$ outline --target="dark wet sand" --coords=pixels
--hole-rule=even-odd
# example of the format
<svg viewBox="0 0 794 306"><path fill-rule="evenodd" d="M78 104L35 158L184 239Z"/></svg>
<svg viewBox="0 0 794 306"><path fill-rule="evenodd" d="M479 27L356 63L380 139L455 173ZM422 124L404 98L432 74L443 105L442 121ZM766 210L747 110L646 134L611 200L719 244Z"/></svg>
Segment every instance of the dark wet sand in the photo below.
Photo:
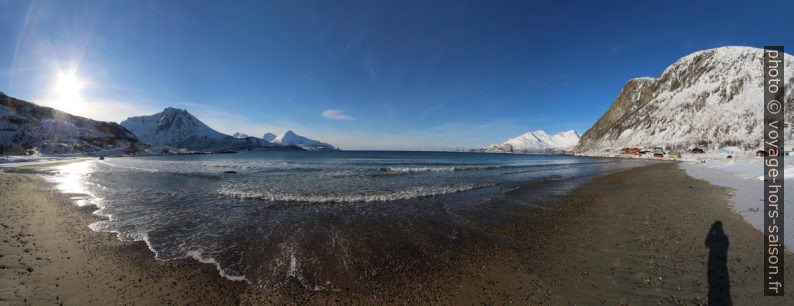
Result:
<svg viewBox="0 0 794 306"><path fill-rule="evenodd" d="M97 304L381 304L635 304L706 304L709 292L707 235L713 223L720 219L728 242L726 266L711 268L729 276L730 297L735 305L793 304L792 298L762 297L762 236L728 207L729 190L689 177L672 162L623 171L595 179L565 196L539 204L550 209L529 208L511 220L480 235L465 237L447 257L423 258L418 268L370 277L369 286L338 291L309 291L297 284L275 292L266 292L220 277L213 266L189 260L157 261L143 243L126 243L118 241L113 234L91 232L87 225L99 218L90 214L91 209L74 207L67 196L59 194L40 178L25 174L0 173L0 304L59 304L74 305ZM713 292L715 297L725 297L725 290ZM513 193L531 192L532 186ZM787 253L788 270L793 261Z"/></svg>

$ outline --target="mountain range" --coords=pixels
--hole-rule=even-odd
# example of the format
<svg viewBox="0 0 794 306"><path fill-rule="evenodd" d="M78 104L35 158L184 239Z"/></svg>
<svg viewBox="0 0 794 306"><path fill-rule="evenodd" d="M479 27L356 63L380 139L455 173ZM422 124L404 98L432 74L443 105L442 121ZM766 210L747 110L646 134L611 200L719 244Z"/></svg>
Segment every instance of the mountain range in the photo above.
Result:
<svg viewBox="0 0 794 306"><path fill-rule="evenodd" d="M624 147L653 146L684 149L695 146L711 150L724 146L733 146L748 150L761 147L763 138L763 49L748 47L723 47L692 53L680 59L667 68L661 75L655 78L646 77L629 80L624 86L611 106L590 129L585 132L574 150L578 152L599 151ZM792 110L794 106L793 86L788 85L794 83L794 59L786 53L785 58L786 96L784 109ZM785 129L785 139L791 139L792 127L788 124ZM794 118L794 111L788 111L784 120L791 123Z"/></svg>
<svg viewBox="0 0 794 306"><path fill-rule="evenodd" d="M278 136L267 132L263 138L252 137L241 133L236 133L232 136L221 133L209 127L186 110L169 107L154 115L130 117L120 123L98 121L76 116L51 108L10 97L0 91L0 154L23 154L37 152L48 154L73 154L99 152L106 154L136 153L144 150L159 153L160 149L149 150L150 147L181 150L202 151L253 150L339 150L332 145L298 135L290 130Z"/></svg>
<svg viewBox="0 0 794 306"><path fill-rule="evenodd" d="M270 133L266 133L262 139L237 132L232 136L221 133L209 127L187 111L169 107L158 113L147 116L131 117L121 122L121 125L131 131L143 143L198 150L338 150L334 146L304 137L288 131L277 137L271 138Z"/></svg>
<svg viewBox="0 0 794 306"><path fill-rule="evenodd" d="M332 145L315 140L304 137L296 134L293 131L289 130L273 138L274 134L270 133L266 133L263 135L263 139L270 139L272 138L271 142L276 144L289 145L294 145L302 148L306 150L314 151L319 150L339 150Z"/></svg>
<svg viewBox="0 0 794 306"><path fill-rule="evenodd" d="M579 134L572 130L559 133L551 136L542 130L529 132L508 140L501 144L487 147L479 149L479 151L493 153L556 153L568 151L575 147L579 141Z"/></svg>

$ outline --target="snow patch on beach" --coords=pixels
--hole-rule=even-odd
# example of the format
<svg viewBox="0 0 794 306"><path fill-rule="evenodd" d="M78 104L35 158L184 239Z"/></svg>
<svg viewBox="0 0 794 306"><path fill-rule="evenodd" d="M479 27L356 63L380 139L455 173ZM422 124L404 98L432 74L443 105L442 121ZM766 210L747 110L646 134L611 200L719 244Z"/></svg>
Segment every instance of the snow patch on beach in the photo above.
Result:
<svg viewBox="0 0 794 306"><path fill-rule="evenodd" d="M763 158L749 158L736 160L707 160L701 163L693 162L682 163L681 167L692 177L704 180L716 185L732 188L734 192L731 198L734 208L747 222L760 231L763 231L764 220L763 183ZM794 239L794 213L784 214L784 221L789 225L784 229L785 244L789 245L788 240ZM794 174L794 159L785 159L785 179ZM793 184L784 179L785 188L792 190ZM790 197L785 200L785 206L790 206L792 202Z"/></svg>

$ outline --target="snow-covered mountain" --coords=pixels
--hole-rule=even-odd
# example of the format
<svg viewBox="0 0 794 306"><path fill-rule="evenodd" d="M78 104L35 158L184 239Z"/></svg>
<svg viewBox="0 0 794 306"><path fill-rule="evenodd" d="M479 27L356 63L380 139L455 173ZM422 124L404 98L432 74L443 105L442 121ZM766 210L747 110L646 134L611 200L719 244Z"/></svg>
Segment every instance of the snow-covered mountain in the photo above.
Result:
<svg viewBox="0 0 794 306"><path fill-rule="evenodd" d="M97 121L69 114L52 108L40 106L33 103L13 98L0 92L0 154L19 154L31 149L48 154L56 154L90 152L126 147L137 142L136 137L128 130L116 123Z"/></svg>
<svg viewBox="0 0 794 306"><path fill-rule="evenodd" d="M264 134L262 139L265 139L263 140L271 142L276 139L277 135L276 135L272 133L268 132Z"/></svg>
<svg viewBox="0 0 794 306"><path fill-rule="evenodd" d="M302 136L295 134L293 131L289 130L284 133L277 136L271 142L276 144L289 145L295 145L307 150L339 150L332 145L315 140ZM267 133L263 136L267 137L272 133Z"/></svg>
<svg viewBox="0 0 794 306"><path fill-rule="evenodd" d="M763 49L748 47L723 47L696 52L681 58L669 67L657 78L640 78L629 80L605 114L584 134L575 150L581 152L630 147L654 146L683 149L694 146L714 150L722 146L736 146L746 149L754 149L762 145L763 121ZM785 54L785 81L787 85L794 83L794 57ZM785 109L794 110L794 86L787 86ZM794 118L794 111L787 111L785 120L790 123ZM786 126L785 138L790 139L792 135L792 126Z"/></svg>
<svg viewBox="0 0 794 306"><path fill-rule="evenodd" d="M248 135L243 133L237 132L235 132L232 136L232 137L237 138L242 138L251 137Z"/></svg>
<svg viewBox="0 0 794 306"><path fill-rule="evenodd" d="M222 150L226 149L239 150L289 150L300 149L295 146L273 144L255 137L246 137L238 138L221 133L211 128L185 110L168 107L159 113L147 116L131 117L125 120L120 124L137 136L141 143L162 145L179 148L198 150Z"/></svg>
<svg viewBox="0 0 794 306"><path fill-rule="evenodd" d="M538 130L533 132L528 132L517 137L510 139L499 145L493 145L489 147L483 148L479 151L501 153L549 153L567 151L572 149L579 142L579 134L572 130L563 132L551 136L542 130Z"/></svg>

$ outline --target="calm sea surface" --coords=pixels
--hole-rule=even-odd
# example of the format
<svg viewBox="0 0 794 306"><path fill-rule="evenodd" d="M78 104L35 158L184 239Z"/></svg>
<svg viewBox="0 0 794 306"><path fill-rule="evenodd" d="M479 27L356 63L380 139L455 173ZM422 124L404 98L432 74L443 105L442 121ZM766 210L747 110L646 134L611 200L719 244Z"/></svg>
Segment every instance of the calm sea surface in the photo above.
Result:
<svg viewBox="0 0 794 306"><path fill-rule="evenodd" d="M638 165L636 161L565 156L422 152L341 151L337 152L253 152L233 154L115 158L77 162L48 169L43 175L63 192L70 194L78 205L94 205L99 208L95 213L108 218L90 225L93 230L117 233L119 238L126 241L145 241L158 259L166 260L189 257L215 265L225 277L265 288L277 288L288 282L298 282L308 289L317 290L354 286L374 275L415 267L430 259L446 256L461 237L478 234L483 226L492 225L516 213L518 208L535 207L531 202L564 193L590 178ZM506 196L507 192L527 184L535 186L520 196Z"/></svg>

